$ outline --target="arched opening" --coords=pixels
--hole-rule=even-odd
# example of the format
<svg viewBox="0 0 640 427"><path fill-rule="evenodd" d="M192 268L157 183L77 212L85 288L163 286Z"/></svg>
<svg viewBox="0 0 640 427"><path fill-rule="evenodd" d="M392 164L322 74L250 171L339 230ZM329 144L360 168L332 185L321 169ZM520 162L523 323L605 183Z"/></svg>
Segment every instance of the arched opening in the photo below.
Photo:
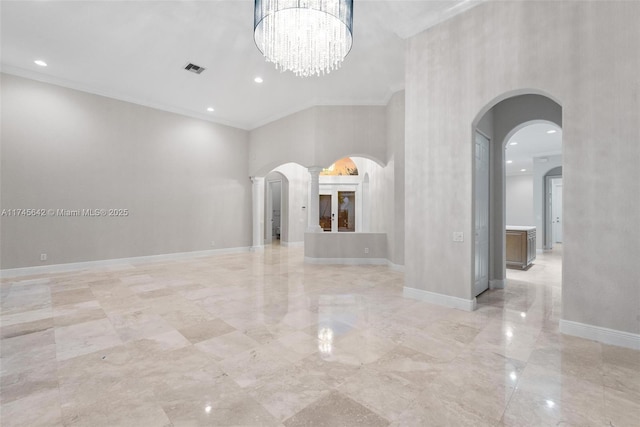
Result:
<svg viewBox="0 0 640 427"><path fill-rule="evenodd" d="M265 244L280 244L281 239L288 242L288 180L284 174L278 171L272 171L265 178Z"/></svg>
<svg viewBox="0 0 640 427"><path fill-rule="evenodd" d="M542 251L546 229L544 218L544 164L552 160L557 163L558 147L548 148L546 137L561 135L562 119L562 107L550 97L534 93L519 95L500 97L500 101L486 107L473 122L474 145L473 210L474 243L472 247L474 261L472 279L473 295L477 296L490 288L504 288L507 277L506 267L517 265L513 258L517 256L521 268L528 268L536 257L536 253ZM518 193L521 201L512 204L520 209L519 214L511 210L507 216L507 194L513 196L518 183L528 188L528 194ZM508 218L518 217L519 224L508 224ZM528 180L522 178L528 173ZM527 145L524 140L531 140Z"/></svg>
<svg viewBox="0 0 640 427"><path fill-rule="evenodd" d="M283 246L303 246L304 234L307 224L307 205L309 174L307 168L296 163L286 163L277 166L266 175L264 191L265 199L264 203L265 209L265 225L264 230L265 244L277 243Z"/></svg>

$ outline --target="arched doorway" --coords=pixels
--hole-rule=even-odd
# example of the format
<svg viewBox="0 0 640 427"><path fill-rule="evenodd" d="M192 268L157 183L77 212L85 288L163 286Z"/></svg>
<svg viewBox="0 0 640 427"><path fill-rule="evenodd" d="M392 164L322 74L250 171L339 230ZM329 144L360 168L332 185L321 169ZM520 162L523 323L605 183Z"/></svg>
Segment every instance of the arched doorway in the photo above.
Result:
<svg viewBox="0 0 640 427"><path fill-rule="evenodd" d="M281 240L288 241L288 180L284 174L278 171L274 171L265 176L265 244L271 244L275 242L279 244Z"/></svg>
<svg viewBox="0 0 640 427"><path fill-rule="evenodd" d="M475 148L473 152L473 220L474 242L472 246L473 256L472 292L475 297L490 288L504 288L506 277L506 205L505 201L506 163L505 146L512 136L522 128L535 123L549 123L562 128L562 106L549 96L534 93L526 94L521 93L513 96L504 96L487 105L478 115L473 123L473 143Z"/></svg>

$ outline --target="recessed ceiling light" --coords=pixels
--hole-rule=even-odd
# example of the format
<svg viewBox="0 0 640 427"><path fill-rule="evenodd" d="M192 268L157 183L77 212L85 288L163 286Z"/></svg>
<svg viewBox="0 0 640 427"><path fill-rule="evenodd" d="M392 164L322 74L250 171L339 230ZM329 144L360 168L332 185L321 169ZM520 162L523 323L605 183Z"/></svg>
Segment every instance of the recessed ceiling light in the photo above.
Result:
<svg viewBox="0 0 640 427"><path fill-rule="evenodd" d="M548 129L547 134L553 134L557 132L558 131L551 129L553 130L549 130Z"/></svg>
<svg viewBox="0 0 640 427"><path fill-rule="evenodd" d="M513 163L513 161L511 160L507 160L506 163L509 164Z"/></svg>
<svg viewBox="0 0 640 427"><path fill-rule="evenodd" d="M260 77L256 77L254 80L254 82L258 83L262 83L263 81L264 80Z"/></svg>
<svg viewBox="0 0 640 427"><path fill-rule="evenodd" d="M523 172L526 172L526 169L522 169L519 171Z"/></svg>
<svg viewBox="0 0 640 427"><path fill-rule="evenodd" d="M213 107L208 107L207 110L209 112L213 112L215 111Z"/></svg>
<svg viewBox="0 0 640 427"><path fill-rule="evenodd" d="M45 61L41 60L36 60L33 62L37 65L42 67L46 67L47 65L47 63Z"/></svg>
<svg viewBox="0 0 640 427"><path fill-rule="evenodd" d="M516 141L512 142L509 144L513 146L518 144L518 142L514 142Z"/></svg>

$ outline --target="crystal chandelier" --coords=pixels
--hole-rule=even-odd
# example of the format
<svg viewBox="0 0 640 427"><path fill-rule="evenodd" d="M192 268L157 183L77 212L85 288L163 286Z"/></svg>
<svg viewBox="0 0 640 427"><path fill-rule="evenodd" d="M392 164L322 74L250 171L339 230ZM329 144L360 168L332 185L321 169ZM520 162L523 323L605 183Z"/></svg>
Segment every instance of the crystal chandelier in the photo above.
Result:
<svg viewBox="0 0 640 427"><path fill-rule="evenodd" d="M257 46L264 55L266 60L275 64L276 68L282 71L290 70L298 76L322 75L338 68L352 47L352 20L353 0L255 0L254 21L254 38Z"/></svg>

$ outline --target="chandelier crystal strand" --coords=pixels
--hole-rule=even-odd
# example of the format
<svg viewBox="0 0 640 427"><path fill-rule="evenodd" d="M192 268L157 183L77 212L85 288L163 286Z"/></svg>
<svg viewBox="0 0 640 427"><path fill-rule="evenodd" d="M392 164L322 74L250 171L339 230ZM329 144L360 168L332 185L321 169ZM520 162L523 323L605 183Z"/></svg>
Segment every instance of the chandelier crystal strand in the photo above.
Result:
<svg viewBox="0 0 640 427"><path fill-rule="evenodd" d="M352 47L352 16L353 0L255 0L254 19L254 38L257 46L264 55L266 60L275 64L276 68L283 72L289 70L299 76L323 75L339 68Z"/></svg>

